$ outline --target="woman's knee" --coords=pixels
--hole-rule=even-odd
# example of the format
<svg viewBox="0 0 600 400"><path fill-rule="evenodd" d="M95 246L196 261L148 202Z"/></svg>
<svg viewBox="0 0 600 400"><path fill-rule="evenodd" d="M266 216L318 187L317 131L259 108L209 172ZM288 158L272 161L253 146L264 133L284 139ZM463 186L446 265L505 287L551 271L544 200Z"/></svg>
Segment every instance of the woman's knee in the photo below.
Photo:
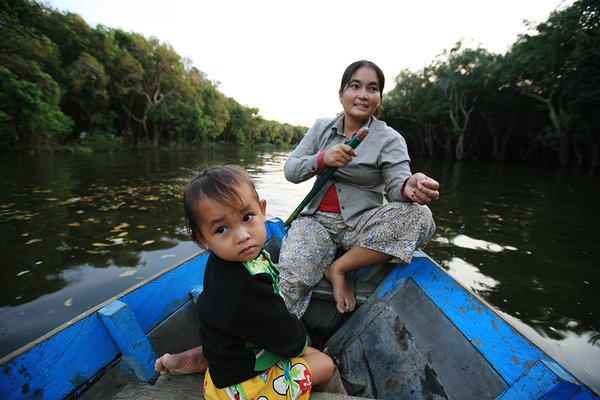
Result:
<svg viewBox="0 0 600 400"><path fill-rule="evenodd" d="M403 218L408 221L419 224L417 226L423 227L423 230L427 231L432 229L435 230L435 224L431 210L428 206L424 205L420 205L415 203L410 203L406 209L407 210L399 210L395 212L399 212L398 218ZM397 205L394 207L397 208L401 206Z"/></svg>
<svg viewBox="0 0 600 400"><path fill-rule="evenodd" d="M295 280L301 280L305 281L307 277L318 275L323 273L324 269L332 262L335 256L336 245L332 241L324 227L312 219L308 218L304 218L294 221L287 234L283 239L279 263L283 278L284 275ZM311 285L310 281L303 283Z"/></svg>
<svg viewBox="0 0 600 400"><path fill-rule="evenodd" d="M429 207L424 205L419 207L419 211L421 216L420 219L422 228L421 231L421 241L426 241L430 239L433 235L436 229L436 224L434 220L433 215Z"/></svg>

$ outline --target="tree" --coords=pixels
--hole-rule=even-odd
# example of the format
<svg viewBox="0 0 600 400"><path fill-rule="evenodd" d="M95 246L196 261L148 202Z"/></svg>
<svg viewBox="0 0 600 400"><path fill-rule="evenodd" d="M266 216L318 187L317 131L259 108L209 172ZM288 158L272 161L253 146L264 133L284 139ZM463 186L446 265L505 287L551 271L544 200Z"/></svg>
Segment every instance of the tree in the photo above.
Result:
<svg viewBox="0 0 600 400"><path fill-rule="evenodd" d="M77 60L76 60L67 68L66 75L66 82L67 91L63 102L66 108L70 110L75 119L77 132L101 132L111 129L112 121L109 119L103 119L102 116L108 114L108 103L109 97L106 87L110 77L105 72L104 67L95 57L86 52L82 52Z"/></svg>
<svg viewBox="0 0 600 400"><path fill-rule="evenodd" d="M569 155L573 153L574 137L579 119L588 117L581 113L592 109L600 94L600 63L597 59L600 55L600 4L592 0L581 0L564 10L553 12L547 21L536 26L537 34L522 35L507 55L507 62L511 63L514 76L508 79L507 85L517 88L523 94L539 102L545 107L552 129L542 138L547 146L557 147L559 166L566 166L570 163ZM593 133L594 138L590 137L593 164L597 165L598 155L597 141ZM592 132L584 126L584 131Z"/></svg>
<svg viewBox="0 0 600 400"><path fill-rule="evenodd" d="M234 99L228 98L229 120L223 131L221 139L226 142L231 142L239 144L251 144L253 143L258 131L259 121L257 118L258 114L258 109L254 108L248 108L243 106L238 103Z"/></svg>
<svg viewBox="0 0 600 400"><path fill-rule="evenodd" d="M46 89L44 93L39 85L31 81L20 79L4 66L0 66L0 147L15 147L21 145L28 145L36 147L54 140L60 140L63 135L69 133L72 128L72 121L62 113L59 107L59 94L58 85L47 75L42 74L37 80L45 80Z"/></svg>
<svg viewBox="0 0 600 400"><path fill-rule="evenodd" d="M149 119L157 108L162 104L172 91L177 90L183 70L180 58L170 45L161 44L155 37L148 40L137 34L126 34L119 31L116 37L119 43L128 53L121 52L119 56L123 67L128 71L127 78L119 88L125 101L120 105L129 117L140 124L146 141L152 140L153 147L158 147L161 120L165 113L154 113L152 139L150 136Z"/></svg>
<svg viewBox="0 0 600 400"><path fill-rule="evenodd" d="M490 67L496 56L481 48L473 49L462 49L462 43L458 42L453 49L443 55L448 60L439 62L434 69L439 84L447 100L448 107L447 111L452 125L452 135L455 146L454 151L457 161L467 157L467 150L475 141L476 137L471 138L469 143L468 135L470 124L480 96L488 88L493 76L493 71Z"/></svg>
<svg viewBox="0 0 600 400"><path fill-rule="evenodd" d="M193 92L193 98L197 113L195 134L202 140L213 140L219 137L229 122L230 116L227 104L227 100L225 96L219 92L215 83L209 81L203 73L194 67L188 67L186 76L191 88Z"/></svg>
<svg viewBox="0 0 600 400"><path fill-rule="evenodd" d="M299 140L306 129L263 120L258 113L258 109L243 106L219 92L218 83L211 81L188 60L182 60L172 47L156 39L102 26L91 28L79 15L60 12L33 0L0 0L0 73L2 80L0 84L0 147L9 147L47 145L79 145L83 131L96 135L94 143L119 146L123 143L158 146L163 143L192 144L221 140L250 145L267 140L260 127L273 126L267 135L272 144Z"/></svg>
<svg viewBox="0 0 600 400"><path fill-rule="evenodd" d="M445 111L447 106L443 95L437 86L437 79L432 68L425 68L417 73L413 73L407 70L402 71L396 78L396 85L384 98L383 118L389 123L400 131L405 133L407 141L413 141L410 145L411 153L434 156L438 147L443 144L438 137L447 118Z"/></svg>
<svg viewBox="0 0 600 400"><path fill-rule="evenodd" d="M45 70L55 71L60 69L60 55L57 46L46 36L34 27L43 16L45 8L36 4L23 1L16 1L5 4L0 10L0 65L0 147L16 147L22 145L39 145L61 140L71 130L72 122L60 109L61 90L56 81Z"/></svg>

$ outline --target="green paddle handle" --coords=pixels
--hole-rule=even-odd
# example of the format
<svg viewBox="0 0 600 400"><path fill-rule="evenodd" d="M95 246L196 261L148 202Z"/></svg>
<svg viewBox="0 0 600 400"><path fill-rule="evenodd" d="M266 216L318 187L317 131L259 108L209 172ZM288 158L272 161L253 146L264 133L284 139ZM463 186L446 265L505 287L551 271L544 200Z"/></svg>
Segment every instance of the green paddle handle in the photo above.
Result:
<svg viewBox="0 0 600 400"><path fill-rule="evenodd" d="M322 175L318 178L310 192L307 195L292 213L289 218L285 222L285 226L289 227L303 209L316 195L333 175L337 171L338 167L328 167ZM364 139L367 135L369 130L368 127L363 127L346 144L355 149Z"/></svg>

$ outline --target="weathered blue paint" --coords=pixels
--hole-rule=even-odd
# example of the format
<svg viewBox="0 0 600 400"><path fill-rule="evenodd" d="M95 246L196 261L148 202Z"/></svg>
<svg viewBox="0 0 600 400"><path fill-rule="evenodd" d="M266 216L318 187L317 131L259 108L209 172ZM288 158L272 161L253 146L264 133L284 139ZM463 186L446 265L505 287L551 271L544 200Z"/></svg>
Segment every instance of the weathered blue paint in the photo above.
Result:
<svg viewBox="0 0 600 400"><path fill-rule="evenodd" d="M153 383L157 380L159 375L154 369L154 362L157 357L148 339L127 304L117 299L97 312L119 349L124 359L134 372L138 380L149 383Z"/></svg>
<svg viewBox="0 0 600 400"><path fill-rule="evenodd" d="M413 279L416 283L444 313L448 318L490 362L506 382L510 385L521 376L544 355L541 351L533 346L521 335L505 322L479 299L464 289L430 260L424 257L415 257L412 263L406 267L397 267L389 277L392 281L402 279ZM394 284L386 282L386 287Z"/></svg>
<svg viewBox="0 0 600 400"><path fill-rule="evenodd" d="M135 291L122 296L121 300L128 304L144 332L148 332L164 319L182 306L185 302L189 300L189 292L196 286L203 284L204 272L205 265L208 254L205 253L188 261L180 267L164 275L159 279L150 281L140 287ZM147 304L150 300L152 303L152 308ZM176 291L173 293L168 293L172 291Z"/></svg>
<svg viewBox="0 0 600 400"><path fill-rule="evenodd" d="M593 393L590 389L586 387L582 387L576 394L569 398L569 400L598 400L599 397Z"/></svg>
<svg viewBox="0 0 600 400"><path fill-rule="evenodd" d="M100 318L97 310L109 304L112 300L104 303L80 317L65 324L29 345L1 359L0 368L0 400L22 399L61 399L76 393L95 376L113 365L120 351ZM116 298L126 304L137 322L142 332L147 333L167 317L182 307L203 283L203 277L207 254L196 256L168 271L143 282L126 293ZM283 221L276 219L266 223L268 238L274 235L279 241L285 234Z"/></svg>
<svg viewBox="0 0 600 400"><path fill-rule="evenodd" d="M274 235L279 243L280 243L283 238L286 234L286 229L284 222L278 218L274 218L266 222L267 234L267 239Z"/></svg>
<svg viewBox="0 0 600 400"><path fill-rule="evenodd" d="M144 336L167 317L189 303L190 296L195 299L202 290L203 277L207 254L202 254L142 283L123 294L93 309L84 315L64 325L33 343L2 359L0 363L0 399L59 399L75 396L98 375L117 364L133 375L133 371L123 363L117 363L120 350L108 331L119 332L122 327L114 326L108 329L102 322L98 311L105 306L103 314L112 314L111 308L125 302L127 318L134 320L139 329L135 337ZM599 399L589 389L579 383L497 315L479 298L459 285L431 260L418 255L410 265L394 268L374 296L384 297L411 278L445 314L448 322L454 324L478 349L511 387L502 394L501 399L539 398L580 400ZM286 231L282 220L267 221L267 239L274 235L280 242ZM107 325L120 323L113 319ZM124 343L135 341L129 337ZM132 321L124 323L130 326Z"/></svg>
<svg viewBox="0 0 600 400"><path fill-rule="evenodd" d="M503 394L497 398L500 400L520 400L526 398L531 398L538 399L542 398L553 399L568 399L579 390L579 385L571 378L567 381L563 380L549 369L547 364L540 361L532 366L530 369L507 389Z"/></svg>
<svg viewBox="0 0 600 400"><path fill-rule="evenodd" d="M109 304L107 302L91 310L85 316L67 323L39 339L37 344L30 348L26 347L2 359L0 374L0 399L60 399L69 395L109 366L120 353L119 349L101 320L97 312L102 307ZM167 272L149 279L118 299L127 304L143 332L147 333L164 319L189 301L189 293L195 287L202 285L206 254L193 258Z"/></svg>
<svg viewBox="0 0 600 400"><path fill-rule="evenodd" d="M484 356L510 387L499 399L539 399L545 397L555 399L568 399L572 396L590 393L589 389L580 384L568 373L501 318L482 300L456 282L444 270L423 254L415 256L410 265L395 267L377 290L376 296L383 297L402 286L407 279L412 279L440 309L446 316Z"/></svg>
<svg viewBox="0 0 600 400"><path fill-rule="evenodd" d="M203 290L203 285L199 285L195 287L190 291L190 296L194 302L197 302L198 299Z"/></svg>
<svg viewBox="0 0 600 400"><path fill-rule="evenodd" d="M94 375L118 355L119 351L97 315L94 314L69 326L63 326L61 331L38 344L27 351L16 356L2 365L2 371L0 375L0 398L5 400L34 398L39 399L52 399L63 398Z"/></svg>

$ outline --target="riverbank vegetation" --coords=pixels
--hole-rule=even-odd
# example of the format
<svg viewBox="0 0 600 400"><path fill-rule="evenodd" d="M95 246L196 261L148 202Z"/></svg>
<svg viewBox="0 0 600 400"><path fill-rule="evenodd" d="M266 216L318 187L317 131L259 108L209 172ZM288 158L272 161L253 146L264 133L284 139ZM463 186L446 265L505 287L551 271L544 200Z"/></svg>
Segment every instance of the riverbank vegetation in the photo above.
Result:
<svg viewBox="0 0 600 400"><path fill-rule="evenodd" d="M242 145L270 144L285 145L298 143L307 128L263 119L256 108L244 106L219 92L218 83L210 81L202 71L158 39L99 25L92 29L79 15L59 12L33 0L0 0L0 122L0 150L76 148L85 150L109 147L179 147L216 142L227 142ZM580 0L565 8L555 10L545 22L529 26L529 33L523 34L505 54L494 54L482 48L470 48L459 42L419 71L401 71L385 96L383 119L404 134L414 155L463 159L540 162L596 168L599 161L600 101L600 3L594 0Z"/></svg>
<svg viewBox="0 0 600 400"><path fill-rule="evenodd" d="M412 153L430 156L444 156L458 160L472 158L500 161L504 160L550 162L561 166L574 165L598 169L600 136L600 2L593 0L580 0L568 8L554 11L546 21L535 26L530 26L532 33L521 35L506 54L493 54L482 48L465 48L461 42L418 72L402 71L396 79L395 87L387 94L383 118L391 125L403 131Z"/></svg>
<svg viewBox="0 0 600 400"><path fill-rule="evenodd" d="M32 149L76 146L93 148L134 146L139 147L186 146L211 142L230 142L247 145L259 143L286 144L299 140L307 128L262 119L257 109L244 106L220 93L217 83L209 81L204 73L176 53L172 47L153 37L149 38L99 25L92 29L78 14L62 13L40 3L29 0L0 0L0 135L0 149Z"/></svg>

